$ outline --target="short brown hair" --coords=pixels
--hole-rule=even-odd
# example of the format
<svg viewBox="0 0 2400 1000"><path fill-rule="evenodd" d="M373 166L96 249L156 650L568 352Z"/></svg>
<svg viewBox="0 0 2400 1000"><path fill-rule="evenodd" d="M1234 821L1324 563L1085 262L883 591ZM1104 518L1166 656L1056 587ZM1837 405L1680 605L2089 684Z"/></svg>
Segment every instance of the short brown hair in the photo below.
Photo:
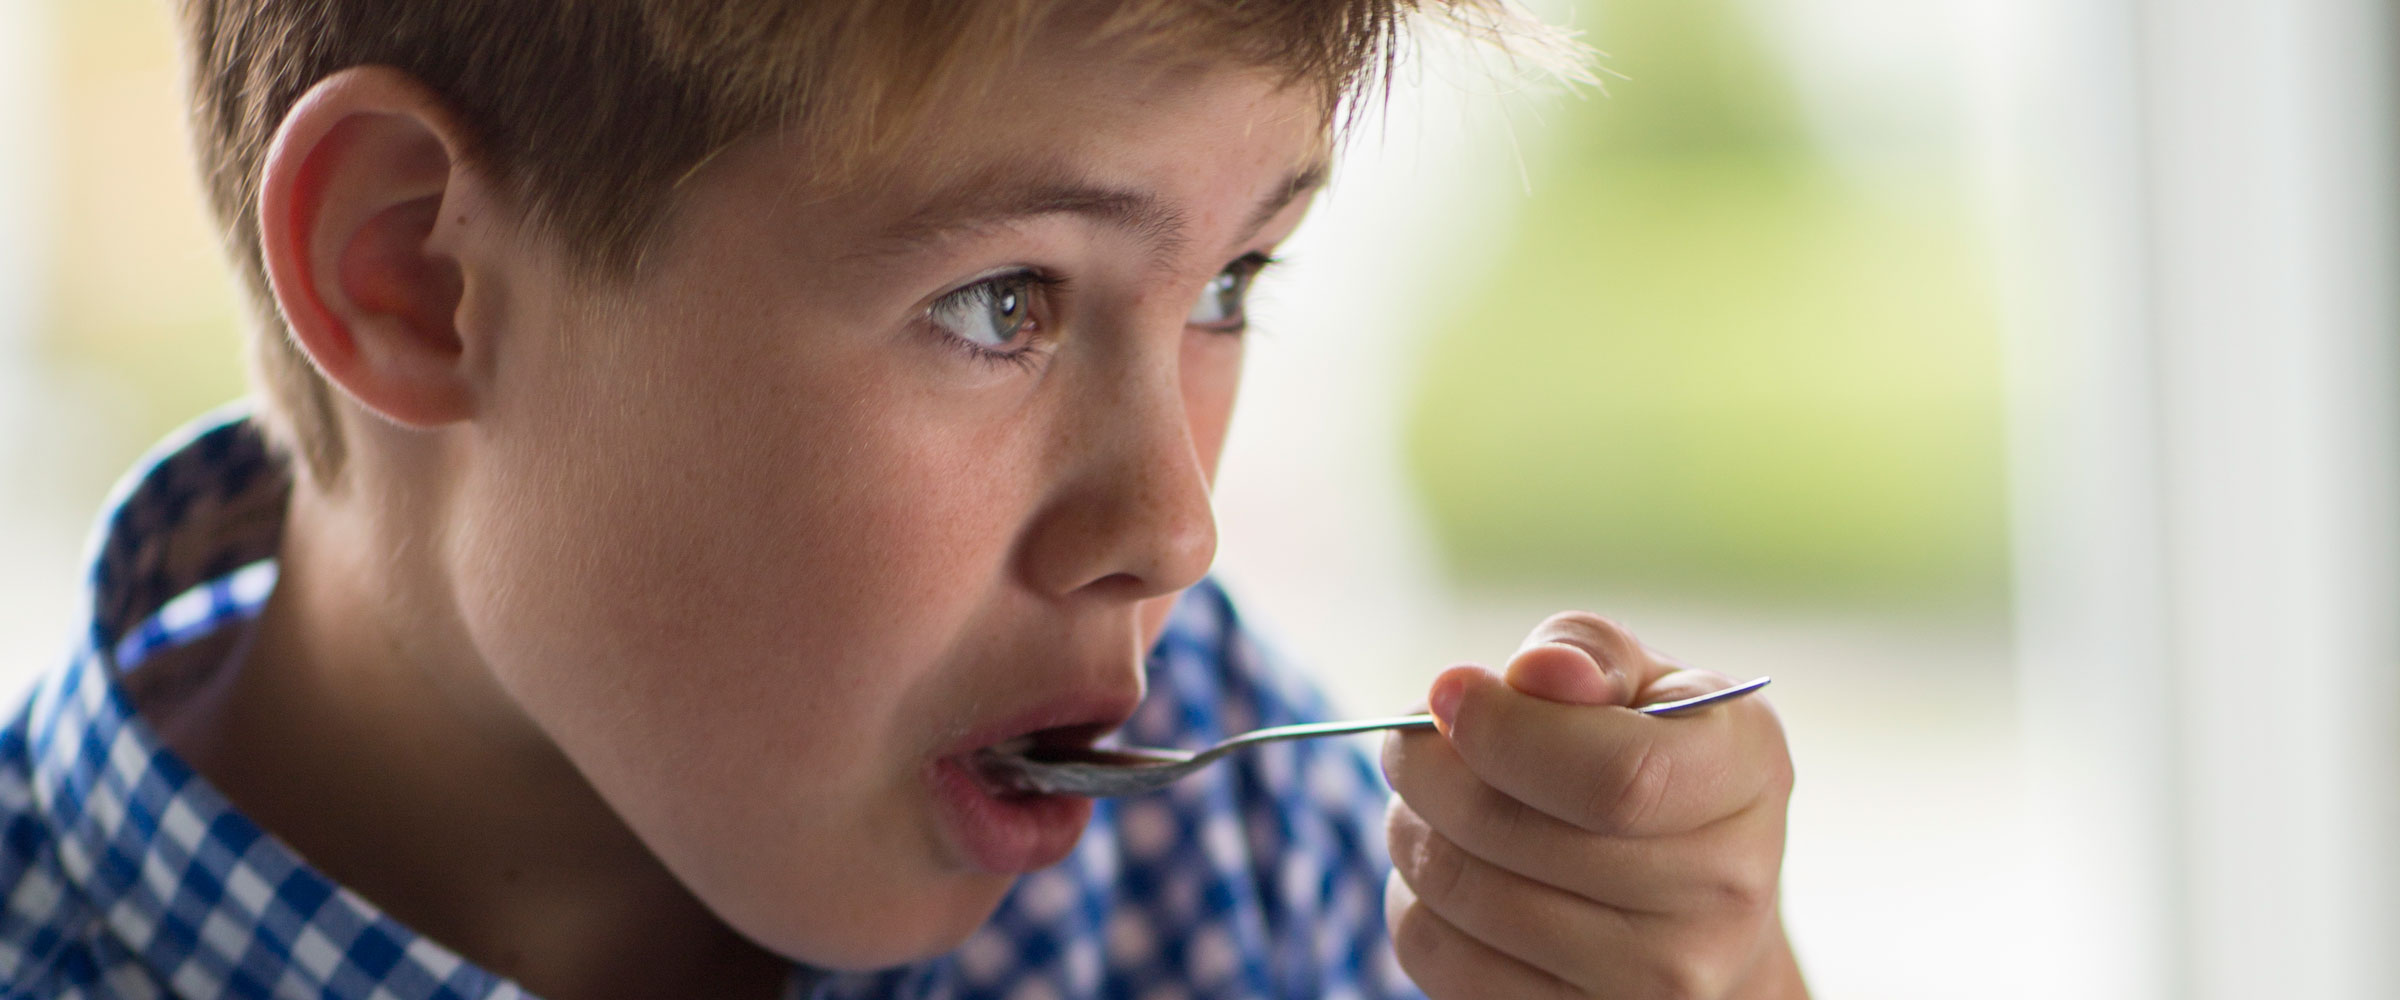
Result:
<svg viewBox="0 0 2400 1000"><path fill-rule="evenodd" d="M333 422L332 391L289 335L267 282L254 221L263 157L289 108L315 83L347 66L387 65L413 75L449 102L470 134L467 154L514 198L531 224L557 240L574 266L593 277L631 274L679 179L733 142L772 126L806 137L816 152L811 167L834 171L860 163L905 129L928 96L944 86L977 83L1049 17L1082 12L1129 40L1183 43L1285 74L1287 84L1315 88L1330 123L1340 104L1380 85L1396 59L1408 16L1423 4L1474 34L1555 51L1559 39L1499 0L909 0L179 0L191 78L195 137L208 198L253 305L252 362L266 425L317 476L337 474L345 452Z"/></svg>

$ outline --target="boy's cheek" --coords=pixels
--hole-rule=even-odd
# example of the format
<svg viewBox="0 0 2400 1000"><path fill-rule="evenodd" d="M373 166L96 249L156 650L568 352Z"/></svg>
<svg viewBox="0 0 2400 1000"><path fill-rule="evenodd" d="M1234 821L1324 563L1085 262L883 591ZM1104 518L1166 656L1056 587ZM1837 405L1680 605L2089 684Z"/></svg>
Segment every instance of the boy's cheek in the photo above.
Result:
<svg viewBox="0 0 2400 1000"><path fill-rule="evenodd" d="M958 700L1013 695L991 687L996 665L960 656L1026 623L1004 596L1010 520L1003 488L936 490L948 471L886 451L852 468L789 437L744 442L661 469L527 458L526 478L483 494L456 551L475 553L456 575L474 642L510 697L655 853L711 907L759 942L824 965L885 965L945 949L989 915L1009 881L946 868L925 834L929 821L915 770L928 744L960 719ZM1174 598L1146 600L1138 615L1144 649L1162 632ZM1129 645L1131 620L1116 617L1115 642ZM839 477L840 489L816 489L819 477ZM849 447L880 453L872 438ZM652 455L675 450L646 441Z"/></svg>

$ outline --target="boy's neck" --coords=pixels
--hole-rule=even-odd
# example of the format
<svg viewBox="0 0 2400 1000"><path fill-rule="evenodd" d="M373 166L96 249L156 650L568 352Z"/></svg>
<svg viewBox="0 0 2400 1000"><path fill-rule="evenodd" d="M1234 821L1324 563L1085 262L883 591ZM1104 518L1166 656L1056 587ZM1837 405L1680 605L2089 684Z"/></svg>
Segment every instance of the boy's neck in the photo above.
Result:
<svg viewBox="0 0 2400 1000"><path fill-rule="evenodd" d="M154 722L167 742L249 816L323 871L419 933L551 1000L585 997L775 997L783 986L789 963L742 938L699 903L622 823L572 766L509 702L467 648L443 640L460 630L425 610L446 607L424 566L398 565L413 546L373 543L396 536L343 500L319 495L305 481L295 487L280 553L279 581L247 654Z"/></svg>

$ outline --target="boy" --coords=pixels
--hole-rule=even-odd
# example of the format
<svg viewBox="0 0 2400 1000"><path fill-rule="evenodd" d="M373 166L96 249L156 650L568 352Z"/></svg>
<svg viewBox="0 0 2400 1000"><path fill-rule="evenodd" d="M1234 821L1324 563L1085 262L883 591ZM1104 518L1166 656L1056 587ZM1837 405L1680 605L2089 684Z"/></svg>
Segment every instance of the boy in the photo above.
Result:
<svg viewBox="0 0 2400 1000"><path fill-rule="evenodd" d="M975 776L970 755L1003 741L1191 743L1320 711L1260 658L1205 572L1215 545L1207 492L1239 370L1244 291L1323 181L1337 105L1381 65L1406 13L1386 0L916 3L186 0L203 164L235 258L262 307L255 360L262 410L208 421L130 480L98 543L89 644L0 736L1 979L11 996L641 997L918 996L1794 996L1802 991L1773 903L1790 766L1772 714L1756 699L1670 722L1612 708L1719 687L1724 679L1672 667L1599 618L1554 617L1505 670L1454 668L1430 692L1443 731L1387 741L1388 821L1370 769L1338 746L1278 746L1152 797L1109 803L1004 793ZM1498 31L1507 19L1465 2L1456 14Z"/></svg>

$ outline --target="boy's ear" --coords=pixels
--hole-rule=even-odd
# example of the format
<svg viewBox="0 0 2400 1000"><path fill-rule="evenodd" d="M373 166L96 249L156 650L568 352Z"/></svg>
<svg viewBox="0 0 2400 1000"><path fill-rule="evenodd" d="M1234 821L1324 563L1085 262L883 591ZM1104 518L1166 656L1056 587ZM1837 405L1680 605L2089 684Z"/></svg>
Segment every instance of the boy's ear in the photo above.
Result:
<svg viewBox="0 0 2400 1000"><path fill-rule="evenodd" d="M258 201L261 257L291 333L326 378L367 409L401 425L423 429L467 419L476 411L478 362L487 346L469 342L456 323L467 276L451 240L436 238L448 207L455 215L462 185L477 183L463 156L466 136L445 102L421 82L389 66L345 69L320 81L291 107L264 159Z"/></svg>

